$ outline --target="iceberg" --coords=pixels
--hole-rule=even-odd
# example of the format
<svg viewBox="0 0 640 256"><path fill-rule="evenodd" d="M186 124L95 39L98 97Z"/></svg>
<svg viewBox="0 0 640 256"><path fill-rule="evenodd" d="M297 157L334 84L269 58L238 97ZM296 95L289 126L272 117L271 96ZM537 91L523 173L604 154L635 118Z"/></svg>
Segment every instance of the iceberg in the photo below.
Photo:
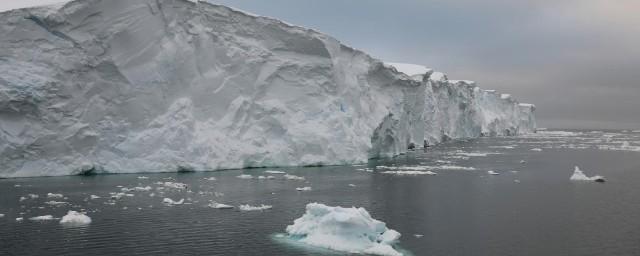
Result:
<svg viewBox="0 0 640 256"><path fill-rule="evenodd" d="M67 215L63 216L61 220L60 219L60 224L68 226L84 226L90 224L93 220L88 216L83 213L78 212L74 211L68 211Z"/></svg>
<svg viewBox="0 0 640 256"><path fill-rule="evenodd" d="M165 172L263 167L336 165L365 163L372 158L395 156L414 148L432 145L450 139L522 134L535 131L534 105L518 103L513 97L481 89L472 81L448 79L446 75L424 67L383 62L316 31L214 4L181 0L76 0L55 7L47 6L0 12L0 85L0 178L108 173Z"/></svg>
<svg viewBox="0 0 640 256"><path fill-rule="evenodd" d="M570 180L575 181L595 181L602 182L604 181L604 177L602 176L595 176L589 177L584 174L580 169L578 166L575 166L574 172L570 178Z"/></svg>
<svg viewBox="0 0 640 256"><path fill-rule="evenodd" d="M397 243L400 237L400 233L392 229L388 229L385 223L372 218L369 213L363 208L353 208L333 207L318 203L310 203L306 205L306 211L303 216L295 220L293 224L286 227L286 232L291 239L314 246L349 253L398 256L403 254L393 248L393 244Z"/></svg>

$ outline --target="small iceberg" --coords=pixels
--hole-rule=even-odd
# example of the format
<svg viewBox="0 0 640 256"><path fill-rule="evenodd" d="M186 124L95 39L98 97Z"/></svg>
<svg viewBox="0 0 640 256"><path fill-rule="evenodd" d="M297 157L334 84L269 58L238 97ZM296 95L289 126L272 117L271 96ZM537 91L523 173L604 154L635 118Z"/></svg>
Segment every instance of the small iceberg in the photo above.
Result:
<svg viewBox="0 0 640 256"><path fill-rule="evenodd" d="M242 179L252 179L253 177L252 175L244 174L236 176L237 178Z"/></svg>
<svg viewBox="0 0 640 256"><path fill-rule="evenodd" d="M49 198L62 198L65 197L61 194L48 193L47 196Z"/></svg>
<svg viewBox="0 0 640 256"><path fill-rule="evenodd" d="M296 190L299 191L311 191L312 189L312 188L308 186L306 187L297 187Z"/></svg>
<svg viewBox="0 0 640 256"><path fill-rule="evenodd" d="M598 176L598 175L590 177L586 176L580 169L578 166L575 166L574 172L572 176L571 175L570 180L575 181L590 181L601 182L605 182L605 180L603 176Z"/></svg>
<svg viewBox="0 0 640 256"><path fill-rule="evenodd" d="M28 219L30 220L33 221L47 221L52 220L55 218L51 215L45 215L43 216L32 217Z"/></svg>
<svg viewBox="0 0 640 256"><path fill-rule="evenodd" d="M539 152L543 151L541 148L533 148L529 150Z"/></svg>
<svg viewBox="0 0 640 256"><path fill-rule="evenodd" d="M265 173L274 174L286 174L286 172L282 171L266 170L268 171L264 171Z"/></svg>
<svg viewBox="0 0 640 256"><path fill-rule="evenodd" d="M61 220L60 219L60 224L66 225L69 226L82 226L90 224L93 220L88 216L83 213L74 211L68 211L67 215L63 216Z"/></svg>
<svg viewBox="0 0 640 256"><path fill-rule="evenodd" d="M242 211L261 211L269 209L273 208L272 207L271 205L265 205L263 204L259 206L253 206L246 204L244 205L240 205L239 208Z"/></svg>
<svg viewBox="0 0 640 256"><path fill-rule="evenodd" d="M178 200L180 201L175 201L170 198L164 198L163 201L164 204L171 206L176 205L180 205L184 203L184 199Z"/></svg>
<svg viewBox="0 0 640 256"><path fill-rule="evenodd" d="M208 207L216 209L230 209L234 208L234 206L220 203L215 202L211 202L208 206Z"/></svg>
<svg viewBox="0 0 640 256"><path fill-rule="evenodd" d="M283 177L288 180L305 180L305 178L300 176L292 175L289 174L285 174Z"/></svg>
<svg viewBox="0 0 640 256"><path fill-rule="evenodd" d="M353 208L333 207L318 203L309 203L306 207L306 211L304 215L294 221L293 225L287 226L286 231L289 238L309 245L348 253L382 255L387 256L400 256L404 255L391 246L398 242L401 234L393 229L388 229L385 223L372 218L368 212L363 208Z"/></svg>
<svg viewBox="0 0 640 256"><path fill-rule="evenodd" d="M487 173L491 175L498 175L501 174L492 170L489 170Z"/></svg>

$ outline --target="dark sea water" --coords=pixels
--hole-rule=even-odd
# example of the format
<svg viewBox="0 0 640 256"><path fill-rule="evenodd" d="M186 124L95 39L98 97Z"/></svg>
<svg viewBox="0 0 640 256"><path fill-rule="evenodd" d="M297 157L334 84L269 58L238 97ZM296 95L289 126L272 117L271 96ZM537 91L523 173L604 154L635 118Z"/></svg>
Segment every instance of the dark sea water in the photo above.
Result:
<svg viewBox="0 0 640 256"><path fill-rule="evenodd" d="M255 169L201 173L127 174L84 177L59 177L0 180L0 224L0 255L344 255L274 240L274 234L283 233L286 227L303 214L307 203L318 202L333 206L364 207L376 218L403 234L398 247L418 255L640 255L640 133L615 131L603 132L574 131L570 132L542 132L532 136L509 138L486 138L449 143L389 159L371 161L368 165L309 168ZM94 222L84 227L65 227L58 220L30 221L29 217L49 215L60 219L69 210L85 210ZM380 173L387 170L376 166L413 166L432 166L437 175L397 175ZM588 175L604 175L607 183L569 181L575 166L579 166ZM109 192L121 192L120 185L126 188L151 186L151 190L126 192L134 195L111 201ZM279 174L265 174L264 170L278 170L305 177L306 181L286 180ZM239 204L272 205L272 209L261 211L239 211ZM188 189L161 189L157 182L180 182L188 185ZM212 201L234 205L236 209L224 210L206 207ZM185 201L184 205L166 206L162 201L165 197ZM474 167L476 170L457 170L439 166ZM47 193L62 193L65 198L47 198ZM258 180L258 175L274 175L274 180ZM312 191L298 192L296 187L312 186ZM254 175L253 179L236 178L241 174ZM68 203L57 205L44 204L53 200ZM19 199L35 193L39 198ZM500 175L487 174L491 169ZM98 195L99 199L90 199L90 195ZM204 179L215 176L215 182Z"/></svg>

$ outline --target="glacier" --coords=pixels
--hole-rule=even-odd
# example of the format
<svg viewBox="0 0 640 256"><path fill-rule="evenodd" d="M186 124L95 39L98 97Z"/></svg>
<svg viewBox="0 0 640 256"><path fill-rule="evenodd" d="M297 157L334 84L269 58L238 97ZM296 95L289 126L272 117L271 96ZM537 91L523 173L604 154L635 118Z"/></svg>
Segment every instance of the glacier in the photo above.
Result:
<svg viewBox="0 0 640 256"><path fill-rule="evenodd" d="M0 178L99 173L124 173L230 169L252 167L310 166L364 163L373 158L395 156L413 148L434 145L449 139L514 135L535 131L534 105L519 103L509 95L481 89L472 81L449 80L446 75L427 68L395 63L385 63L320 32L214 4L181 0L77 0L60 5L20 9L0 13L0 113Z"/></svg>

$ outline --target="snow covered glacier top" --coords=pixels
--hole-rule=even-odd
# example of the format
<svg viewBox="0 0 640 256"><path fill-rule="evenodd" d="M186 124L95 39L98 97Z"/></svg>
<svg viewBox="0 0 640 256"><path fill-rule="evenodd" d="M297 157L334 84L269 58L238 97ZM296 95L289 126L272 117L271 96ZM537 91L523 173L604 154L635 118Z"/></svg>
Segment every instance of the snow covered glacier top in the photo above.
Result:
<svg viewBox="0 0 640 256"><path fill-rule="evenodd" d="M139 172L172 171L185 168L200 170L251 167L344 164L365 162L370 158L400 154L410 147L437 143L445 139L489 135L510 135L534 131L533 105L520 105L510 97L504 98L494 92L479 90L473 82L448 80L444 74L425 70L424 74L404 74L362 52L346 46L333 38L309 29L290 25L274 19L251 15L222 6L181 0L82 0L70 2L61 7L29 8L0 13L0 116L0 177L65 175L86 172Z"/></svg>

